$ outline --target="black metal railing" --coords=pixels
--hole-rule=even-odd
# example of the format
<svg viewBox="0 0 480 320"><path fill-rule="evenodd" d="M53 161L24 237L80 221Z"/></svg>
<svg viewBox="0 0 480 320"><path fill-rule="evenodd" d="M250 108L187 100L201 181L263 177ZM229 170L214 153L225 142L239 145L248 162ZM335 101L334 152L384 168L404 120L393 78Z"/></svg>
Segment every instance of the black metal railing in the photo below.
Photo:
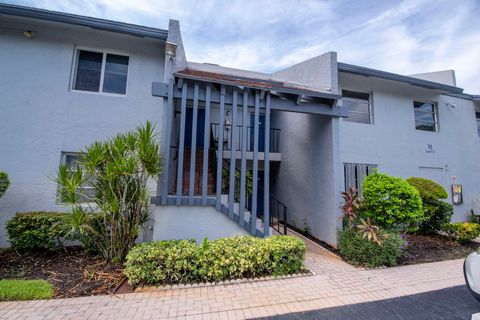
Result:
<svg viewBox="0 0 480 320"><path fill-rule="evenodd" d="M223 127L224 132L223 137L223 149L228 151L232 150L233 140L233 126L229 124L224 124ZM279 153L280 134L281 130L276 128L270 128L270 146L269 151L275 153ZM254 127L250 126L247 126L247 152L253 152L254 142ZM241 148L243 139L243 132L244 126L238 124L235 129L237 137L235 143L236 141L236 150L241 152ZM211 129L216 148L218 147L219 143L219 136L220 124L216 123L211 123ZM264 133L260 134L259 147L259 152L264 152L265 148L265 141L261 138L264 137ZM260 128L260 132L263 130Z"/></svg>
<svg viewBox="0 0 480 320"><path fill-rule="evenodd" d="M275 230L281 234L287 235L287 207L277 199L270 194L270 226Z"/></svg>

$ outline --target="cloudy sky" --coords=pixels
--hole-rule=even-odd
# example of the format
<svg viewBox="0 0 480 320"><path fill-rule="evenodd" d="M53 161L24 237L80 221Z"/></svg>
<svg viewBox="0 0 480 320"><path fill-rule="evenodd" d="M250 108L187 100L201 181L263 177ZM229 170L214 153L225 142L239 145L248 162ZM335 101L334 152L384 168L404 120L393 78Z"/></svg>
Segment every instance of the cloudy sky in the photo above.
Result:
<svg viewBox="0 0 480 320"><path fill-rule="evenodd" d="M133 23L162 28L167 28L169 18L180 20L188 61L217 63L226 66L269 72L282 68L328 51L336 51L340 61L403 74L409 74L455 68L458 86L465 88L465 92L480 94L480 0L332 0L286 0L122 0L23 0L6 2Z"/></svg>

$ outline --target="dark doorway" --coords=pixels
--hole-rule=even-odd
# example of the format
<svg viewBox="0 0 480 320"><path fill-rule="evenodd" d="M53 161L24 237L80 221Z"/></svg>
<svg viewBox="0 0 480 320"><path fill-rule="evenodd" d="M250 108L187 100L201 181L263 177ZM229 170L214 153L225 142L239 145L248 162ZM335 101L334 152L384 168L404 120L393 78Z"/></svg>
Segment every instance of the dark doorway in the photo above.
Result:
<svg viewBox="0 0 480 320"><path fill-rule="evenodd" d="M198 109L197 119L196 142L196 148L203 148L204 146L205 119L205 109ZM193 108L187 108L186 111L185 135L185 147L191 148L192 144L192 140L193 112Z"/></svg>

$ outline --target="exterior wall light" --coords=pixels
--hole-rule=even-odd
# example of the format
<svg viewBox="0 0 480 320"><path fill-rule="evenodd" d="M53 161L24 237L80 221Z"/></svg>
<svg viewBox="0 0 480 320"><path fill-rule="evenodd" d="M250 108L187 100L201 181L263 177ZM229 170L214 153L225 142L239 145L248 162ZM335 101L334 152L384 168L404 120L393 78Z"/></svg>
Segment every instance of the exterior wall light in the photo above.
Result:
<svg viewBox="0 0 480 320"><path fill-rule="evenodd" d="M176 56L177 45L175 43L167 42L165 44L165 54L169 56L174 57Z"/></svg>

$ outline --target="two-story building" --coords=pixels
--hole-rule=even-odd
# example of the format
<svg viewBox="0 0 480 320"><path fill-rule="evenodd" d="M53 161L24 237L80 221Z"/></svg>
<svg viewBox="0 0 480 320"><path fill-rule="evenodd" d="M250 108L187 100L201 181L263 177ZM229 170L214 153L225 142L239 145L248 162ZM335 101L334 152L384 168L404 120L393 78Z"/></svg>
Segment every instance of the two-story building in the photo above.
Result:
<svg viewBox="0 0 480 320"><path fill-rule="evenodd" d="M143 240L182 238L213 238L238 234L268 235L274 232L284 233L284 221L300 226L308 224L313 235L335 246L339 221L340 192L349 186L361 187L362 178L374 169L402 177L423 176L439 182L448 190L453 202L452 185L463 193L455 193L455 220L464 220L471 209L480 206L479 164L480 160L480 97L463 93L456 85L454 71L405 76L337 62L337 53L329 52L272 74L227 68L216 65L188 62L184 52L179 23L171 19L167 30L19 6L0 4L0 110L2 122L0 129L0 169L10 174L11 186L0 202L0 246L9 245L3 226L17 211L66 210L57 199L57 184L51 179L60 164L72 165L85 145L134 128L149 120L155 123L164 158L163 171L157 182L151 182L153 216Z"/></svg>

